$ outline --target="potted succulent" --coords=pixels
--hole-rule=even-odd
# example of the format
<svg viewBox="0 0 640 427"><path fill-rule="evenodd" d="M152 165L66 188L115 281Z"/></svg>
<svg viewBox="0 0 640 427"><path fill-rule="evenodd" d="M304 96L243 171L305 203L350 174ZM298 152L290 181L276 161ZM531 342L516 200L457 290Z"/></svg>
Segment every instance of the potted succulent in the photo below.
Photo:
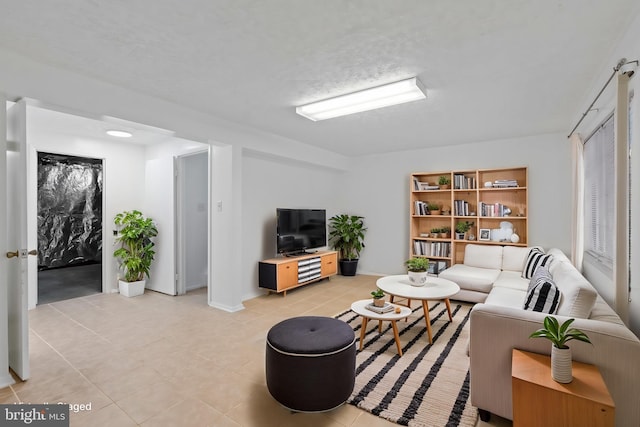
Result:
<svg viewBox="0 0 640 427"><path fill-rule="evenodd" d="M438 238L441 231L441 229L439 228L432 228L430 232L432 238Z"/></svg>
<svg viewBox="0 0 640 427"><path fill-rule="evenodd" d="M439 179L439 183L440 189L449 189L450 185L450 178L446 176L440 176Z"/></svg>
<svg viewBox="0 0 640 427"><path fill-rule="evenodd" d="M569 328L575 319L571 318L560 325L557 319L551 316L547 316L544 320L544 327L532 333L529 338L545 338L550 340L552 344L551 358L552 378L556 381L562 383L570 383L572 379L571 349L565 344L569 341L574 339L591 344L590 340L585 333L575 328Z"/></svg>
<svg viewBox="0 0 640 427"><path fill-rule="evenodd" d="M334 216L329 219L329 224L330 228L329 237L330 242L333 248L339 252L339 262L341 274L347 276L355 276L360 252L365 246L363 241L366 229L364 225L362 216L340 214Z"/></svg>
<svg viewBox="0 0 640 427"><path fill-rule="evenodd" d="M440 229L440 237L443 238L450 238L451 236L451 227L447 226Z"/></svg>
<svg viewBox="0 0 640 427"><path fill-rule="evenodd" d="M474 223L473 222L465 221L461 221L456 224L455 228L456 234L456 239L464 240L465 236L465 235L469 230Z"/></svg>
<svg viewBox="0 0 640 427"><path fill-rule="evenodd" d="M408 270L408 274L411 285L416 286L421 286L425 285L427 278L427 273L429 268L430 262L428 258L420 257L414 257L404 262Z"/></svg>
<svg viewBox="0 0 640 427"><path fill-rule="evenodd" d="M434 203L428 203L427 208L430 214L433 215L439 215L441 214L439 205Z"/></svg>
<svg viewBox="0 0 640 427"><path fill-rule="evenodd" d="M385 298L385 294L381 289L377 289L373 291L371 291L371 294L373 298L373 305L377 307L383 307L385 303L384 296Z"/></svg>
<svg viewBox="0 0 640 427"><path fill-rule="evenodd" d="M119 278L119 290L122 295L129 297L140 295L144 293L145 283L145 277L149 277L151 264L155 255L153 237L157 236L158 231L152 219L144 217L140 211L134 210L119 213L115 216L114 221L117 231L115 242L120 244L119 248L114 251L113 255L117 258L120 268L123 272L124 277Z"/></svg>

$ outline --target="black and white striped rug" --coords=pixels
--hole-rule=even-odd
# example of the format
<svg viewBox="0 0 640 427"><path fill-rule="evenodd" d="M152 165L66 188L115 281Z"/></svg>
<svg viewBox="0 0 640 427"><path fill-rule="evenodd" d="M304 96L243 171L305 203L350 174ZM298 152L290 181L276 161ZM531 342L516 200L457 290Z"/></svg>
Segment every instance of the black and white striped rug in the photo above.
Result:
<svg viewBox="0 0 640 427"><path fill-rule="evenodd" d="M475 426L477 421L477 409L471 406L469 399L469 360L467 354L467 345L469 330L469 315L472 305L452 301L453 322L449 322L444 302L429 302L433 339L433 344L429 345L423 311L416 302L407 322L397 321L403 353L402 357L398 356L390 322L383 322L382 334L378 334L378 321L369 321L363 349L357 353L356 366L356 381L354 391L350 398L349 403L400 425L421 427L458 426ZM361 325L361 317L349 310L335 316L351 325L359 340Z"/></svg>

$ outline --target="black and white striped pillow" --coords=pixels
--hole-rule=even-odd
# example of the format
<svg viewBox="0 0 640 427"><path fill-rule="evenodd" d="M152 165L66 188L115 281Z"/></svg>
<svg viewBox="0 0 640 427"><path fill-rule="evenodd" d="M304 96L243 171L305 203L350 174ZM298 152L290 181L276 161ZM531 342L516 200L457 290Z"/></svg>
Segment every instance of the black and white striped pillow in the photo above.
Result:
<svg viewBox="0 0 640 427"><path fill-rule="evenodd" d="M526 310L540 312L551 314L555 314L558 308L560 300L561 293L551 279L540 279L527 293L523 309Z"/></svg>
<svg viewBox="0 0 640 427"><path fill-rule="evenodd" d="M549 266L553 258L554 257L550 254L545 255L541 248L537 247L533 247L530 251L525 262L523 271L521 276L526 279L531 279L533 276L537 268L543 266Z"/></svg>

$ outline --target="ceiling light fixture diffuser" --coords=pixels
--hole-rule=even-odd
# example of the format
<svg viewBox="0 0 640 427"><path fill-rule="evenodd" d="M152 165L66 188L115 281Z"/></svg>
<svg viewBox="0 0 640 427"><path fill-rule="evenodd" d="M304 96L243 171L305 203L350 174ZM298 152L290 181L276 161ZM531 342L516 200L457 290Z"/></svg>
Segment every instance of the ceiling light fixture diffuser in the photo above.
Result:
<svg viewBox="0 0 640 427"><path fill-rule="evenodd" d="M385 107L420 100L426 98L426 91L416 77L408 79L328 99L296 107L296 113L313 121L317 121Z"/></svg>
<svg viewBox="0 0 640 427"><path fill-rule="evenodd" d="M108 135L120 138L128 138L132 137L132 133L130 132L119 130L107 130L106 133Z"/></svg>

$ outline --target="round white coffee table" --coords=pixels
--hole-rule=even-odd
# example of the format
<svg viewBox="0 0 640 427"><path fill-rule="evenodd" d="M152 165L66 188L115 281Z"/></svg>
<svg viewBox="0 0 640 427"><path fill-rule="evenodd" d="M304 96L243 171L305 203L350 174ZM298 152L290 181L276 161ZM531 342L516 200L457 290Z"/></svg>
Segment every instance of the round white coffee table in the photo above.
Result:
<svg viewBox="0 0 640 427"><path fill-rule="evenodd" d="M366 333L366 328L369 319L380 321L378 328L381 333L381 321L390 321L393 331L397 349L399 356L402 356L402 353L396 321L407 317L413 312L410 308L394 304L390 304L395 308L400 308L400 313L397 313L393 310L386 313L377 313L366 308L366 306L372 303L372 299L354 301L351 306L351 310L362 317L362 321L360 337L360 350L362 350L364 337Z"/></svg>
<svg viewBox="0 0 640 427"><path fill-rule="evenodd" d="M446 306L450 321L452 321L451 309L449 298L460 291L460 287L455 283L449 280L435 277L428 277L426 284L423 286L413 286L409 280L408 275L395 275L383 277L377 280L377 286L386 293L392 296L392 301L394 296L421 301L424 312L428 335L429 343L432 343L432 336L428 304L427 300L444 300Z"/></svg>

